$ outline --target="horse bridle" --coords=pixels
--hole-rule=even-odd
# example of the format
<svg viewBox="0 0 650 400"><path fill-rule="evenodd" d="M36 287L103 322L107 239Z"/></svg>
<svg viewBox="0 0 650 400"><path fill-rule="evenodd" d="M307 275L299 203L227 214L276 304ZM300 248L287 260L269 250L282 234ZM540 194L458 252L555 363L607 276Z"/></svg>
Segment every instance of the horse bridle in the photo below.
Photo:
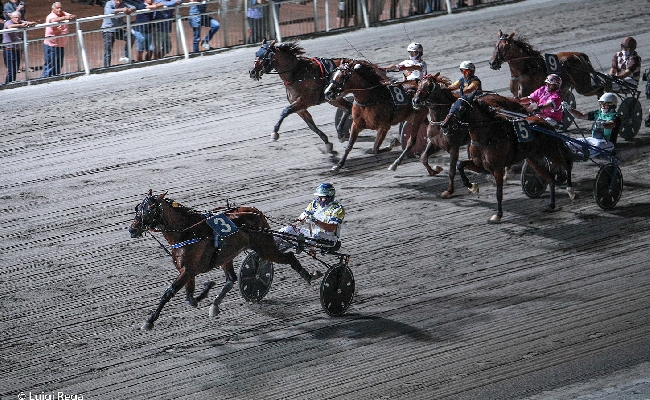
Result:
<svg viewBox="0 0 650 400"><path fill-rule="evenodd" d="M499 69L505 60L504 56L501 53L500 42L505 41L507 45L511 45L508 35L504 34L502 34L499 38L499 39L495 45L496 51L496 56L493 63L497 63L496 68Z"/></svg>
<svg viewBox="0 0 650 400"><path fill-rule="evenodd" d="M344 88L351 75L351 69L348 64L343 64L335 69L335 71L330 75L329 84L333 86L337 90L334 93L336 98L340 95ZM343 76L340 82L335 81L334 78L339 70Z"/></svg>
<svg viewBox="0 0 650 400"><path fill-rule="evenodd" d="M261 47L255 54L257 59L262 66L262 70L261 71L260 76L266 73L270 73L273 69L272 65L274 58L275 53L271 49L269 44L264 43Z"/></svg>

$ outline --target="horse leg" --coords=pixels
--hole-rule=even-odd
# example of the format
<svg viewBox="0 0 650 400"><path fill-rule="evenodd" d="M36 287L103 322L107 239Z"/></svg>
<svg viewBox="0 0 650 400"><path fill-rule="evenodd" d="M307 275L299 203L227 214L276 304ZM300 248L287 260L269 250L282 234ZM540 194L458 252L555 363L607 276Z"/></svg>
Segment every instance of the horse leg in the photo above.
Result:
<svg viewBox="0 0 650 400"><path fill-rule="evenodd" d="M457 163L457 169L461 177L461 179L465 187L473 194L479 194L479 187L477 183L473 182L471 184L465 173L465 167L472 171L479 173L484 171L478 167L470 160L465 160Z"/></svg>
<svg viewBox="0 0 650 400"><path fill-rule="evenodd" d="M283 121L286 117L295 112L295 108L294 108L293 104L292 104L283 109L283 110L280 115L280 117L275 126L274 125L274 130L271 136L271 141L277 141L279 138L279 134L278 132Z"/></svg>
<svg viewBox="0 0 650 400"><path fill-rule="evenodd" d="M411 134L408 140L405 148L400 155L388 168L388 170L392 171L396 171L398 165L400 165L404 158L406 158L408 152L415 146L417 138L417 135L413 134ZM428 149L428 144L427 147Z"/></svg>
<svg viewBox="0 0 650 400"><path fill-rule="evenodd" d="M384 149L380 149L380 147L384 140L387 134L388 130L388 129L382 127L377 130L377 133L375 141L373 147L371 151L372 154L377 154L381 152L388 151L392 148L388 147Z"/></svg>
<svg viewBox="0 0 650 400"><path fill-rule="evenodd" d="M332 167L331 171L337 172L341 169L345 162L357 139L360 131L355 121L353 121L350 130L350 137L347 145L342 156L339 161L336 165Z"/></svg>
<svg viewBox="0 0 650 400"><path fill-rule="evenodd" d="M450 166L448 174L449 180L449 184L447 190L443 192L441 197L445 199L451 198L451 197L454 192L454 181L456 173L459 154L459 148L454 146L449 148L450 160ZM463 170L463 176L468 180L466 176Z"/></svg>
<svg viewBox="0 0 650 400"><path fill-rule="evenodd" d="M504 168L497 168L493 173L496 182L497 188L496 192L497 204L497 214L492 216L490 220L488 220L488 224L500 224L503 213L502 210L503 188Z"/></svg>
<svg viewBox="0 0 650 400"><path fill-rule="evenodd" d="M186 272L182 272L172 284L167 288L163 294L159 303L156 309L141 328L141 330L149 330L153 329L154 322L159 318L160 313L167 302L186 284L188 280L193 278Z"/></svg>
<svg viewBox="0 0 650 400"><path fill-rule="evenodd" d="M300 110L295 111L306 123L310 129L318 135L325 144L324 153L327 154L333 155L333 145L328 139L327 135L320 130L316 125L310 113L305 109Z"/></svg>
<svg viewBox="0 0 650 400"><path fill-rule="evenodd" d="M226 281L220 292L213 302L210 309L209 313L210 317L216 317L220 312L219 306L228 293L232 288L237 279L234 269L232 260L223 267L223 269L226 277Z"/></svg>
<svg viewBox="0 0 650 400"><path fill-rule="evenodd" d="M343 110L339 123L336 127L338 138L341 143L345 142L345 134L350 132L343 131L343 129L346 124L348 119L351 118L352 108L353 102L344 97L340 97L336 99L329 103Z"/></svg>
<svg viewBox="0 0 650 400"><path fill-rule="evenodd" d="M572 162L571 160L567 160L565 167L566 172L567 176L566 185L567 185L566 189L570 199L573 200L575 199L575 191L572 186L571 178L572 166Z"/></svg>

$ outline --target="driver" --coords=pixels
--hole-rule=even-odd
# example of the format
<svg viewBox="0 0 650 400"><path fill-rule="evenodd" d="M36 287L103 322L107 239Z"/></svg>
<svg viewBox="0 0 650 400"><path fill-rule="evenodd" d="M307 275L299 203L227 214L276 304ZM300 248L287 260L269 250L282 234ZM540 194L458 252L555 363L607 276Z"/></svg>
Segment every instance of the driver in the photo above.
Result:
<svg viewBox="0 0 650 400"><path fill-rule="evenodd" d="M456 112L460 107L462 105L463 99L470 100L477 94L482 93L482 86L481 81L475 74L475 65L469 61L464 61L458 66L463 76L447 87L452 91L457 90L459 99L451 106L448 116Z"/></svg>
<svg viewBox="0 0 650 400"><path fill-rule="evenodd" d="M545 85L539 88L527 97L521 98L520 102L525 105L527 103L535 103L535 106L529 107L529 111L545 120L555 128L559 128L563 127L563 113L562 104L563 98L561 90L562 80L560 76L556 74L549 74L545 80Z"/></svg>
<svg viewBox="0 0 650 400"><path fill-rule="evenodd" d="M576 118L594 121L591 131L591 137L576 140L584 141L593 146L603 150L611 152L614 148L617 135L621 125L621 121L616 111L618 97L612 93L604 93L598 100L600 105L599 109L585 113L579 111L571 108L566 102L562 102L562 107L566 109L570 114ZM578 145L571 142L566 142L570 149L577 154L583 155L581 149ZM597 150L591 149L590 156L594 156L598 155Z"/></svg>
<svg viewBox="0 0 650 400"><path fill-rule="evenodd" d="M307 238L329 241L333 247L339 241L341 225L345 216L345 210L338 200L335 199L335 187L330 183L321 183L316 189L314 195L316 198L310 202L295 222L308 225L303 227L298 227L295 225L290 225L283 228L279 232L295 235L303 234ZM275 240L280 250L284 252L292 247L291 243L275 235ZM305 270L300 272L301 276L308 282L318 278L323 275L318 271L310 274Z"/></svg>
<svg viewBox="0 0 650 400"><path fill-rule="evenodd" d="M621 51L615 53L612 59L611 67L609 72L612 77L623 81L632 85L635 89L638 85L641 73L641 59L636 50L637 43L633 37L625 37L621 43ZM621 86L616 82L612 82L612 91L617 92L622 90Z"/></svg>
<svg viewBox="0 0 650 400"><path fill-rule="evenodd" d="M427 63L422 59L423 53L423 47L420 43L414 42L408 45L407 48L410 58L399 63L390 65L382 69L388 72L393 72L404 71L404 81L417 81L427 74Z"/></svg>

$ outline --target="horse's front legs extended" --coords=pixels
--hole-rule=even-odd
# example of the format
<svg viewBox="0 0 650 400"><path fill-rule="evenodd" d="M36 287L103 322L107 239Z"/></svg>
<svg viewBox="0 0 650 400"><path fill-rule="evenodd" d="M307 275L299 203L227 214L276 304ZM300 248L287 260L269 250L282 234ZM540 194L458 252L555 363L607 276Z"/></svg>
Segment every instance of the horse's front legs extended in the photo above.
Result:
<svg viewBox="0 0 650 400"><path fill-rule="evenodd" d="M275 126L274 125L274 130L271 136L271 141L275 141L279 139L279 133L278 133L281 125L284 119L291 114L295 112L295 108L294 108L293 104L292 104L283 109L283 110L280 115L280 117Z"/></svg>
<svg viewBox="0 0 650 400"><path fill-rule="evenodd" d="M227 294L232 288L237 279L234 269L232 260L223 267L226 279L226 281L220 293L214 300L211 306L209 313L210 316L213 317L219 314L220 310L219 306Z"/></svg>
<svg viewBox="0 0 650 400"><path fill-rule="evenodd" d="M185 272L182 272L177 278L165 291L162 296L157 308L156 309L141 328L143 330L150 330L154 327L154 322L158 319L161 311L167 302L187 283L188 279L194 278Z"/></svg>

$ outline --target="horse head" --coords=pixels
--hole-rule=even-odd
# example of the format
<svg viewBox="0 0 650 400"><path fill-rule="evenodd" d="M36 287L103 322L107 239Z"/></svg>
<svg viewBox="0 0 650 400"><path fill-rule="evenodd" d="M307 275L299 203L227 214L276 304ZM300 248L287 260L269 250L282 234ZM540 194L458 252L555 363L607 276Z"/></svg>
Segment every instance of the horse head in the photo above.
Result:
<svg viewBox="0 0 650 400"><path fill-rule="evenodd" d="M255 54L256 57L252 65L249 70L249 75L252 79L256 80L260 80L263 74L269 73L274 69L273 65L275 53L275 40L270 43L267 43L266 39L264 39L260 48Z"/></svg>
<svg viewBox="0 0 650 400"><path fill-rule="evenodd" d="M502 63L506 61L507 54L513 42L512 42L515 32L514 32L509 35L503 34L501 30L500 30L498 35L498 39L494 47L494 51L492 57L489 62L490 68L494 70L500 70Z"/></svg>
<svg viewBox="0 0 650 400"><path fill-rule="evenodd" d="M132 238L140 237L144 231L155 228L156 226L160 225L162 216L161 202L166 193L159 195L153 195L151 190L149 190L148 194L140 204L135 207L135 212L136 214L134 220L129 228L129 232Z"/></svg>
<svg viewBox="0 0 650 400"><path fill-rule="evenodd" d="M344 94L344 90L349 79L352 73L352 68L355 68L350 65L355 63L353 61L349 63L342 63L332 74L330 78L329 83L324 91L324 96L327 101L332 101L340 97Z"/></svg>
<svg viewBox="0 0 650 400"><path fill-rule="evenodd" d="M443 76L440 76L440 71L434 75L426 75L419 81L417 90L412 100L412 107L417 110L423 106L427 106L429 107L442 105L446 106L450 106L455 99L450 90L446 90L446 87L451 83L449 79Z"/></svg>

